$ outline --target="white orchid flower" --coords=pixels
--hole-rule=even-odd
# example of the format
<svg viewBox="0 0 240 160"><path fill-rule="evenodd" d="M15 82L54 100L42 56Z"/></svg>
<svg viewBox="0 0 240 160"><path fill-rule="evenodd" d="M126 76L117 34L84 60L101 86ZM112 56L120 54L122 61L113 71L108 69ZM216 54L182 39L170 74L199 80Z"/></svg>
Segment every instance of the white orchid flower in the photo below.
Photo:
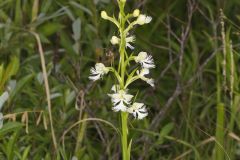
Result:
<svg viewBox="0 0 240 160"><path fill-rule="evenodd" d="M101 79L99 78L103 78L101 77L109 72L109 68L107 67L105 67L105 65L101 63L96 63L95 67L92 67L90 71L91 73L89 77L89 79L95 81Z"/></svg>
<svg viewBox="0 0 240 160"><path fill-rule="evenodd" d="M130 37L126 37L126 47L127 47L133 50L135 48L129 43L134 43L135 41L135 36L128 36ZM118 37L114 36L113 35L110 41L113 45L116 45L120 43L120 39Z"/></svg>
<svg viewBox="0 0 240 160"><path fill-rule="evenodd" d="M110 41L113 45L119 44L120 39L118 37L114 36L113 35Z"/></svg>
<svg viewBox="0 0 240 160"><path fill-rule="evenodd" d="M134 59L136 63L140 63L143 68L148 68L148 69L152 68L156 68L155 67L154 61L151 55L149 55L145 52L140 52Z"/></svg>
<svg viewBox="0 0 240 160"><path fill-rule="evenodd" d="M116 91L117 88L118 87L113 87L112 89L117 92L112 94L108 94L111 98L112 102L114 106L112 109L116 112L121 111L125 112L127 110L127 106L130 104L133 97L134 96L129 94L128 95L127 90L120 90Z"/></svg>
<svg viewBox="0 0 240 160"><path fill-rule="evenodd" d="M142 119L148 115L148 113L146 107L143 103L133 103L133 105L129 108L126 110L130 113L133 114L134 117L138 119Z"/></svg>
<svg viewBox="0 0 240 160"><path fill-rule="evenodd" d="M150 23L152 21L152 17L151 16L147 16L143 14L140 14L137 19L136 22L137 24L142 25Z"/></svg>
<svg viewBox="0 0 240 160"><path fill-rule="evenodd" d="M152 78L148 78L144 76L149 74L149 69L145 68L142 68L141 71L137 70L138 77L144 81L146 82L153 87L156 86L154 84L154 80Z"/></svg>
<svg viewBox="0 0 240 160"><path fill-rule="evenodd" d="M134 43L136 38L134 37L136 36L128 36L130 37L126 37L126 47L128 47L133 50L135 48L129 43Z"/></svg>

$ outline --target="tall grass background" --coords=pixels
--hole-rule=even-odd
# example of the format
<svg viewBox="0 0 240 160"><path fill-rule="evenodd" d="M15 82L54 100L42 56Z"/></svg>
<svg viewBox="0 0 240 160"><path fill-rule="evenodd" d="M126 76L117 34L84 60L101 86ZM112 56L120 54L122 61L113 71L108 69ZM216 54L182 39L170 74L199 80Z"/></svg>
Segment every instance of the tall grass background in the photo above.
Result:
<svg viewBox="0 0 240 160"><path fill-rule="evenodd" d="M111 0L7 0L0 0L0 94L8 91L9 97L6 103L1 108L4 118L3 127L0 131L0 159L15 160L39 159L52 160L70 159L92 160L121 159L121 151L120 142L117 131L120 115L112 112L110 101L106 95L114 82L111 77L106 77L106 81L98 83L93 83L88 80L89 69L96 62L111 63L119 56L117 48L111 47L109 40L117 31L109 23L105 23L100 17L100 10L106 10L110 13L118 13L117 1ZM239 11L240 1L208 0L195 1L191 0L165 1L148 0L128 0L126 8L127 12L139 7L143 12L152 16L153 20L151 24L135 30L137 39L135 45L140 49L148 52L153 55L157 67L153 71L152 77L156 79L156 87L153 89L141 83L133 89L138 93L139 99L144 99L148 107L149 115L146 119L140 121L130 118L130 135L133 139L131 159L144 160L223 160L227 159L236 160L240 158L240 117L239 113L240 101L239 83L240 67L239 41L240 33L240 15Z"/></svg>

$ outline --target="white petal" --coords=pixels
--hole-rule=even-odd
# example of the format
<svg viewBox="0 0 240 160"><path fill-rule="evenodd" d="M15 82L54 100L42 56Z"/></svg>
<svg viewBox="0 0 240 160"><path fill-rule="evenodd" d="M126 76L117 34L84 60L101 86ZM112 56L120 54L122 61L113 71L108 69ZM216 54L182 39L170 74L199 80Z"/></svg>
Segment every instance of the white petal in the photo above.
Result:
<svg viewBox="0 0 240 160"><path fill-rule="evenodd" d="M118 105L116 105L112 108L114 112L115 111L116 112L121 111L125 112L127 109L127 107L123 102L122 100Z"/></svg>
<svg viewBox="0 0 240 160"><path fill-rule="evenodd" d="M128 104L129 104L131 100L133 97L133 95L126 94L125 96L124 94L124 102Z"/></svg>
<svg viewBox="0 0 240 160"><path fill-rule="evenodd" d="M142 103L135 103L131 106L133 107L128 108L127 111L132 114L133 114L134 117L138 119L142 119L148 115L146 108L146 106Z"/></svg>
<svg viewBox="0 0 240 160"><path fill-rule="evenodd" d="M140 73L141 76L144 76L149 74L150 72L148 68L143 68Z"/></svg>
<svg viewBox="0 0 240 160"><path fill-rule="evenodd" d="M112 36L111 40L109 41L114 45L115 45L119 43L119 38L115 36Z"/></svg>
<svg viewBox="0 0 240 160"><path fill-rule="evenodd" d="M144 61L147 57L148 56L146 52L140 52L136 58L135 56L135 61L138 63Z"/></svg>
<svg viewBox="0 0 240 160"><path fill-rule="evenodd" d="M155 86L154 81L154 79L147 79L147 81L146 82L153 87Z"/></svg>
<svg viewBox="0 0 240 160"><path fill-rule="evenodd" d="M100 63L96 63L95 66L95 68L92 67L90 70L90 74L89 79L95 81L101 78L103 75L108 73L109 71L109 70L107 67L106 68L104 64Z"/></svg>
<svg viewBox="0 0 240 160"><path fill-rule="evenodd" d="M101 77L101 75L99 74L95 75L90 75L89 78L90 80L95 81L100 79Z"/></svg>
<svg viewBox="0 0 240 160"><path fill-rule="evenodd" d="M151 16L147 16L145 20L145 23L150 23L152 21L152 17Z"/></svg>
<svg viewBox="0 0 240 160"><path fill-rule="evenodd" d="M140 120L144 118L149 114L147 113L138 113L137 117L134 117L139 119L140 119Z"/></svg>
<svg viewBox="0 0 240 160"><path fill-rule="evenodd" d="M132 50L136 47L133 47L130 43L126 43L126 47L130 48Z"/></svg>
<svg viewBox="0 0 240 160"><path fill-rule="evenodd" d="M126 40L127 43L132 42L132 43L135 42L135 36L129 36L131 37L127 37Z"/></svg>

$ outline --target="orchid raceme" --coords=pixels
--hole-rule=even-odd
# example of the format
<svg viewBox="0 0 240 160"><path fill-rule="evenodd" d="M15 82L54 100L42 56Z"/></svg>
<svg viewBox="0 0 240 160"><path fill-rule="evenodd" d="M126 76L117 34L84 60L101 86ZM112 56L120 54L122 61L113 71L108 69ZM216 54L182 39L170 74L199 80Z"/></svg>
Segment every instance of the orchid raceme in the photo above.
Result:
<svg viewBox="0 0 240 160"><path fill-rule="evenodd" d="M140 9L135 9L132 13L126 14L124 10L124 7L126 3L126 0L118 0L119 9L120 9L118 18L112 17L108 15L106 11L101 11L101 16L102 18L111 22L117 26L118 31L119 35L113 35L110 41L112 45L117 45L119 50L119 59L117 67L113 66L109 67L105 67L105 65L101 63L97 63L92 69L91 67L89 79L95 81L102 78L102 77L110 72L112 73L117 81L117 83L113 85L112 89L111 89L113 93L107 94L111 99L113 105L112 110L116 112L121 112L121 130L122 154L123 160L130 160L130 154L131 142L129 145L128 138L128 114L132 114L135 118L140 120L146 117L148 114L146 105L143 103L138 103L134 101L138 98L128 89L128 86L137 80L140 79L146 82L154 88L154 80L145 76L150 74L150 69L155 68L153 57L145 52L141 52L137 55L133 52L130 56L127 52L129 47L132 51L134 48L132 45L136 39L134 35L130 34L135 25L142 25L150 23L152 21L152 17L140 13ZM137 68L133 69L130 62L134 61L138 64L141 66L133 65Z"/></svg>

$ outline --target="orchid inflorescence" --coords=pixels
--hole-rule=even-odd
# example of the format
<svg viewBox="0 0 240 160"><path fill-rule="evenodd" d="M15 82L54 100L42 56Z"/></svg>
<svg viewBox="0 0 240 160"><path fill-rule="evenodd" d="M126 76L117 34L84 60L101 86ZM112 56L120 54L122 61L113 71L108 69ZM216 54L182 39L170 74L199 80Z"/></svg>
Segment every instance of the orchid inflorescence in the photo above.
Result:
<svg viewBox="0 0 240 160"><path fill-rule="evenodd" d="M138 119L142 119L148 115L148 113L145 104L136 102L133 102L134 96L130 94L128 88L130 84L139 79L144 81L153 87L154 87L154 79L146 77L150 73L150 69L155 68L155 65L152 56L145 52L141 52L136 56L132 54L129 56L126 51L127 48L134 50L134 48L132 45L136 39L134 35L130 35L129 32L134 27L138 25L142 25L150 23L153 18L140 13L139 9L135 9L133 13L126 14L124 13L120 13L118 19L111 17L104 11L101 12L101 17L106 20L108 20L117 26L119 31L119 36L113 35L110 41L112 45L119 45L120 58L118 67L117 71L114 67L107 67L102 63L96 63L95 67L92 67L90 71L91 73L89 77L90 80L95 81L101 79L105 75L109 73L113 73L117 80L118 84L113 85L112 90L111 88L112 93L107 95L111 97L113 105L113 111L118 112L118 111L131 113L134 117ZM137 68L133 69L130 74L126 74L127 69L130 65L130 61L134 61L138 64ZM122 0L118 2L120 7L124 7L126 1L122 2Z"/></svg>

